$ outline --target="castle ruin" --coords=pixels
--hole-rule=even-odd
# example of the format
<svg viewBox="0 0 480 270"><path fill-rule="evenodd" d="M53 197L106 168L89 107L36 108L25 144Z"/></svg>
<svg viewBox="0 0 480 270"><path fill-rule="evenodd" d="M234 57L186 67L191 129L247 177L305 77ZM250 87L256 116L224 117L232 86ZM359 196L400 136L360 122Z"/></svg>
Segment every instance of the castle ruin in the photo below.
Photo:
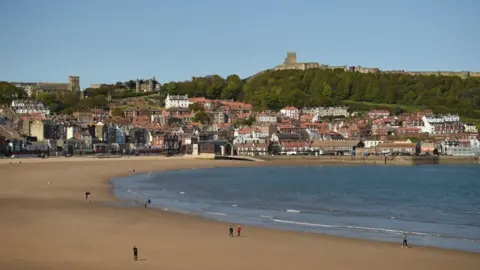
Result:
<svg viewBox="0 0 480 270"><path fill-rule="evenodd" d="M287 56L282 64L275 67L274 70L290 70L292 69L297 70L316 69L320 69L329 70L339 69L350 72L367 73L385 73L404 74L415 75L432 76L430 75L439 76L457 76L462 78L475 77L480 77L480 72L460 71L462 72L448 71L427 71L423 72L413 71L396 70L388 71L383 71L378 68L373 68L363 67L359 65L355 66L331 66L313 62L297 62L296 52L287 52Z"/></svg>
<svg viewBox="0 0 480 270"><path fill-rule="evenodd" d="M160 86L160 84L156 81L155 76L147 81L138 79L136 81L136 92L139 93L148 92L152 92L158 90Z"/></svg>

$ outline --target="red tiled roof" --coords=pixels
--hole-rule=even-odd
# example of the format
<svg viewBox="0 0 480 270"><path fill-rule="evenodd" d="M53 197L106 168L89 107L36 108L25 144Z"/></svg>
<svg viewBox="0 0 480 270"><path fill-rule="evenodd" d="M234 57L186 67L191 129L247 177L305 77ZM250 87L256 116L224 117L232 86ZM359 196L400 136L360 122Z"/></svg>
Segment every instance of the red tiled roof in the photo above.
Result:
<svg viewBox="0 0 480 270"><path fill-rule="evenodd" d="M296 107L292 106L288 106L284 108L282 109L284 110L298 110Z"/></svg>
<svg viewBox="0 0 480 270"><path fill-rule="evenodd" d="M281 144L283 145L281 146L288 148L295 148L304 147L308 147L311 145L307 142L285 142Z"/></svg>

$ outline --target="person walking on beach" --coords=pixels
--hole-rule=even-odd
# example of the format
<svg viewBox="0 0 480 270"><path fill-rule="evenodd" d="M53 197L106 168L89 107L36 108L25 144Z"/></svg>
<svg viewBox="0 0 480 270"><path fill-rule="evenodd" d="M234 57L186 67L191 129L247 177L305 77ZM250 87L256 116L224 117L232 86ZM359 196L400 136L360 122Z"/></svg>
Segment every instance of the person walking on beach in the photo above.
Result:
<svg viewBox="0 0 480 270"><path fill-rule="evenodd" d="M229 236L232 237L233 237L233 234L234 230L232 226L230 226L229 231Z"/></svg>
<svg viewBox="0 0 480 270"><path fill-rule="evenodd" d="M403 247L408 248L407 237L407 235L408 234L404 233L403 238L402 249Z"/></svg>
<svg viewBox="0 0 480 270"><path fill-rule="evenodd" d="M151 203L151 199L149 198L147 202L149 206Z"/></svg>
<svg viewBox="0 0 480 270"><path fill-rule="evenodd" d="M86 191L85 194L85 200L91 201L89 200L90 194L90 192Z"/></svg>
<svg viewBox="0 0 480 270"><path fill-rule="evenodd" d="M242 230L240 226L238 226L237 229L237 236L239 237L241 233L241 229Z"/></svg>
<svg viewBox="0 0 480 270"><path fill-rule="evenodd" d="M136 246L133 247L134 261L137 261L138 257L138 250Z"/></svg>

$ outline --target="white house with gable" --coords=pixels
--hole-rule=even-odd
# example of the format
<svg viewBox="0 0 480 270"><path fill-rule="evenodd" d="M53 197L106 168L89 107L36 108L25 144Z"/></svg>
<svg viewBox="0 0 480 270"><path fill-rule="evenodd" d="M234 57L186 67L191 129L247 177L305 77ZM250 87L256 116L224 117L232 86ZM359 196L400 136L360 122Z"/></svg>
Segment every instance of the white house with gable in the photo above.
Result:
<svg viewBox="0 0 480 270"><path fill-rule="evenodd" d="M167 96L165 100L165 107L166 109L173 108L188 108L188 107L190 104L189 100L187 95L171 95L167 94Z"/></svg>
<svg viewBox="0 0 480 270"><path fill-rule="evenodd" d="M299 117L299 111L296 107L292 106L288 106L280 110L280 113L284 116L289 117L287 118L298 119Z"/></svg>

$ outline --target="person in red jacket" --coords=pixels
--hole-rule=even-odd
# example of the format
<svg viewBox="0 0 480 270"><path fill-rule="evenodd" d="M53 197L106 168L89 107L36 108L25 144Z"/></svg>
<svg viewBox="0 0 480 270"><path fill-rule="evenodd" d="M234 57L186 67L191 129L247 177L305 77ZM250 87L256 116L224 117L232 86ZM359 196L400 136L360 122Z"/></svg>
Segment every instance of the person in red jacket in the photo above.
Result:
<svg viewBox="0 0 480 270"><path fill-rule="evenodd" d="M237 236L240 236L241 232L241 230L242 230L240 226L238 226L237 229Z"/></svg>

